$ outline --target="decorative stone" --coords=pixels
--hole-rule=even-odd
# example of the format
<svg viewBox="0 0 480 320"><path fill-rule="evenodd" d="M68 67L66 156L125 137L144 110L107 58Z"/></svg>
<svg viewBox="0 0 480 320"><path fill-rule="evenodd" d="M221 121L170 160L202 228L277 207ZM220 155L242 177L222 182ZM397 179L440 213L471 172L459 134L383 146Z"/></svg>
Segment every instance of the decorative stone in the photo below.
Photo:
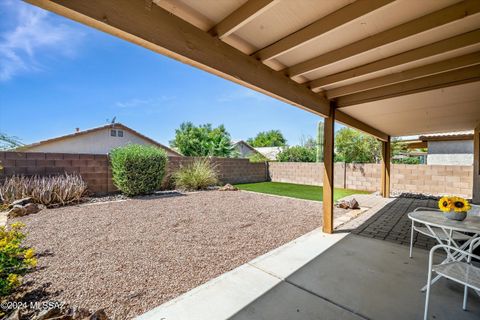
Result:
<svg viewBox="0 0 480 320"><path fill-rule="evenodd" d="M15 205L8 211L7 215L9 218L16 217L20 217L26 215L27 211L27 209L21 205Z"/></svg>
<svg viewBox="0 0 480 320"><path fill-rule="evenodd" d="M352 198L348 200L343 200L338 202L337 205L338 208L347 209L359 209L360 207L358 201L354 198Z"/></svg>
<svg viewBox="0 0 480 320"><path fill-rule="evenodd" d="M87 318L84 319L93 320L108 320L108 318L106 314L103 309L99 309L101 310L98 310Z"/></svg>
<svg viewBox="0 0 480 320"><path fill-rule="evenodd" d="M74 320L87 318L90 316L91 312L88 310L84 308L81 308L75 307L71 309L69 313L72 319L74 319Z"/></svg>
<svg viewBox="0 0 480 320"><path fill-rule="evenodd" d="M230 184L225 184L225 185L219 188L218 190L221 191L236 191L239 189L234 186Z"/></svg>
<svg viewBox="0 0 480 320"><path fill-rule="evenodd" d="M20 309L17 309L11 313L6 320L20 320Z"/></svg>
<svg viewBox="0 0 480 320"><path fill-rule="evenodd" d="M34 320L46 320L58 317L60 314L61 316L61 310L58 308L50 308L52 309L47 309L43 310L34 317Z"/></svg>
<svg viewBox="0 0 480 320"><path fill-rule="evenodd" d="M38 213L41 209L39 205L35 203L27 203L24 207L26 210L26 215Z"/></svg>
<svg viewBox="0 0 480 320"><path fill-rule="evenodd" d="M24 206L29 203L32 203L33 201L34 200L30 197L26 197L26 198L19 199L12 202L9 207L12 208L17 205Z"/></svg>

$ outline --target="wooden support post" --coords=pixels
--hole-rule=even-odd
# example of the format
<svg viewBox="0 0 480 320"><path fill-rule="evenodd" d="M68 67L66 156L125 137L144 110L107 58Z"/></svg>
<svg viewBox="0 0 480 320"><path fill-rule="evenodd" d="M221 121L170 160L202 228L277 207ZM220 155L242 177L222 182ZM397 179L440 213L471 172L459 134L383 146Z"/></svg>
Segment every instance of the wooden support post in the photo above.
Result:
<svg viewBox="0 0 480 320"><path fill-rule="evenodd" d="M473 176L473 183L472 198L472 202L476 204L480 204L480 122L474 130L474 153Z"/></svg>
<svg viewBox="0 0 480 320"><path fill-rule="evenodd" d="M335 104L331 103L330 117L324 119L324 167L323 190L323 232L328 233L333 233L333 215L334 203L333 199L334 185L334 134L335 112Z"/></svg>
<svg viewBox="0 0 480 320"><path fill-rule="evenodd" d="M390 136L387 141L382 141L382 160L381 165L382 163L381 170L381 193L384 198L390 198L390 179L391 147Z"/></svg>

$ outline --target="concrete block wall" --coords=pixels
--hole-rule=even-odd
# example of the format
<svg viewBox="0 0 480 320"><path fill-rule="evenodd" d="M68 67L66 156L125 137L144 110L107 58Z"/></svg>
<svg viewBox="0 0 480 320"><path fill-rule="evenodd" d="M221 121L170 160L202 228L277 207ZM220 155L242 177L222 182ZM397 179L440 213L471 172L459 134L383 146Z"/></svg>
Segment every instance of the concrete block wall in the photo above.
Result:
<svg viewBox="0 0 480 320"><path fill-rule="evenodd" d="M3 168L0 172L0 178L13 175L24 175L31 176L36 175L43 176L56 175L66 173L79 173L87 183L92 192L106 193L116 190L112 182L108 158L106 155L81 154L53 153L0 152L0 161Z"/></svg>
<svg viewBox="0 0 480 320"><path fill-rule="evenodd" d="M473 166L447 165L405 165L399 164L392 167L392 189L400 191L408 191L420 193L425 193L441 195L446 194L452 194L464 196L470 198L472 197L473 181Z"/></svg>
<svg viewBox="0 0 480 320"><path fill-rule="evenodd" d="M0 179L7 176L16 175L24 175L31 176L36 175L43 176L56 175L66 173L75 173L80 174L87 183L90 191L94 193L106 193L113 192L117 190L113 183L111 170L108 155L56 153L4 152L0 152L0 163L3 168L0 172ZM237 159L213 158L212 160L219 173L219 179L224 183L242 183L266 181L268 178L267 171L267 167L265 163L252 163L247 159ZM173 171L182 166L192 162L194 158L184 157L169 157L169 163L167 167L166 182Z"/></svg>
<svg viewBox="0 0 480 320"><path fill-rule="evenodd" d="M468 198L472 197L473 179L473 166L439 165L415 165L393 164L391 170L391 191L423 193L438 195L451 194L460 195ZM380 191L381 169L381 164L345 164L335 163L335 186L348 189L374 191ZM269 164L270 181L317 185L323 185L323 163L272 163Z"/></svg>
<svg viewBox="0 0 480 320"><path fill-rule="evenodd" d="M303 184L308 185L315 185L322 186L323 184L324 164L322 163L283 162L269 162L268 167L269 177L271 181ZM334 182L336 187L343 188L345 179L345 164L336 162L334 170Z"/></svg>
<svg viewBox="0 0 480 320"><path fill-rule="evenodd" d="M346 172L345 177L346 181L345 186L349 189L359 190L376 191L380 191L381 183L381 164L346 164Z"/></svg>

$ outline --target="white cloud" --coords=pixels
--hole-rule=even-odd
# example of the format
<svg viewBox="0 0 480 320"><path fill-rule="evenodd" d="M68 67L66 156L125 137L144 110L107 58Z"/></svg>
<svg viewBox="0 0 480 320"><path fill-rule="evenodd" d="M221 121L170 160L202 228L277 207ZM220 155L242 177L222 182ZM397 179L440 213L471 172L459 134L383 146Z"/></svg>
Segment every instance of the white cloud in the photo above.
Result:
<svg viewBox="0 0 480 320"><path fill-rule="evenodd" d="M6 81L21 73L37 71L42 69L42 65L37 58L38 54L43 53L55 57L55 56L74 57L78 44L83 36L83 33L63 23L59 23L59 19L54 17L51 13L20 1L3 0L0 9L4 18L3 27L0 33L0 81Z"/></svg>

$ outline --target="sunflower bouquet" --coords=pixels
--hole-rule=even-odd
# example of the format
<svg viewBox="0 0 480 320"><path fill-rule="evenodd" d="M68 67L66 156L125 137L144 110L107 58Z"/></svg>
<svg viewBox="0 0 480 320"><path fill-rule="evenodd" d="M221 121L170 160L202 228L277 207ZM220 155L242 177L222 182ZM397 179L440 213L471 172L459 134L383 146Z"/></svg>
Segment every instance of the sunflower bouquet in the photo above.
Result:
<svg viewBox="0 0 480 320"><path fill-rule="evenodd" d="M439 200L438 205L441 211L446 213L446 217L450 219L462 221L466 218L467 213L471 208L469 202L465 199L461 197L451 196L444 196Z"/></svg>

